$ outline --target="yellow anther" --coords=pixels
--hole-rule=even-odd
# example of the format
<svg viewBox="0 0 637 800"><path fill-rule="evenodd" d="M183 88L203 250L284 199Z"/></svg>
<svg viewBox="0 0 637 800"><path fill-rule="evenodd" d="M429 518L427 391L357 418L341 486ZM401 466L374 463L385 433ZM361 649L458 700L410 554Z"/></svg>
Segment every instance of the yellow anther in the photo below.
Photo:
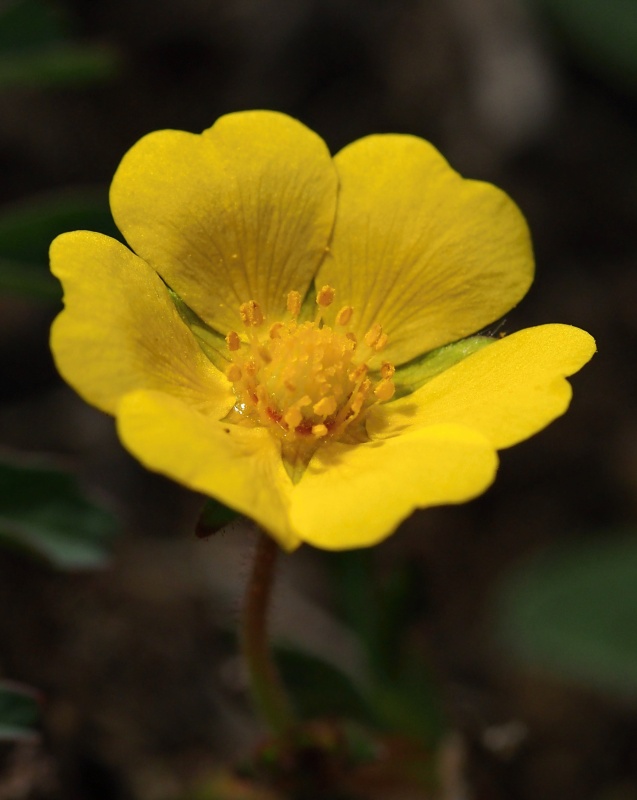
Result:
<svg viewBox="0 0 637 800"><path fill-rule="evenodd" d="M272 361L272 357L269 352L267 348L261 345L258 349L258 353L262 361L266 364L270 363Z"/></svg>
<svg viewBox="0 0 637 800"><path fill-rule="evenodd" d="M313 405L313 410L317 415L325 417L329 416L335 412L337 407L337 403L334 396L328 396L323 398Z"/></svg>
<svg viewBox="0 0 637 800"><path fill-rule="evenodd" d="M242 321L247 327L257 327L263 324L264 318L261 308L257 302L253 300L241 304L239 310Z"/></svg>
<svg viewBox="0 0 637 800"><path fill-rule="evenodd" d="M381 366L381 370L380 370L382 378L391 378L395 373L395 366L390 363L386 362Z"/></svg>
<svg viewBox="0 0 637 800"><path fill-rule="evenodd" d="M391 399L395 392L395 386L392 380L388 378L383 378L376 386L374 390L374 394L379 401L383 402Z"/></svg>
<svg viewBox="0 0 637 800"><path fill-rule="evenodd" d="M353 307L349 306L345 306L341 308L336 317L336 324L340 326L344 326L348 325L352 317L353 313Z"/></svg>
<svg viewBox="0 0 637 800"><path fill-rule="evenodd" d="M241 342L238 333L234 331L230 331L225 338L227 344L230 351L235 351L239 350Z"/></svg>
<svg viewBox="0 0 637 800"><path fill-rule="evenodd" d="M365 335L364 338L365 343L371 348L374 348L380 339L383 334L382 328L379 323L374 323Z"/></svg>
<svg viewBox="0 0 637 800"><path fill-rule="evenodd" d="M382 350L387 344L388 340L388 336L386 333L382 333L377 342L373 345L373 349L378 352Z"/></svg>
<svg viewBox="0 0 637 800"><path fill-rule="evenodd" d="M288 293L287 298L287 309L290 314L294 318L298 317L301 307L301 301L302 299L300 293L294 290Z"/></svg>
<svg viewBox="0 0 637 800"><path fill-rule="evenodd" d="M301 412L297 407L293 406L286 413L283 418L289 430L294 430L300 424L303 418Z"/></svg>
<svg viewBox="0 0 637 800"><path fill-rule="evenodd" d="M358 341L356 336L353 332L349 332L345 334L346 339L347 339L353 342L355 348L357 345Z"/></svg>
<svg viewBox="0 0 637 800"><path fill-rule="evenodd" d="M362 363L357 366L356 369L349 374L349 378L355 383L357 383L364 378L367 374L369 369L366 363Z"/></svg>
<svg viewBox="0 0 637 800"><path fill-rule="evenodd" d="M333 301L335 296L335 292L334 288L328 285L324 285L318 292L316 296L316 301L318 305L325 308L329 306Z"/></svg>
<svg viewBox="0 0 637 800"><path fill-rule="evenodd" d="M235 363L231 363L226 370L226 376L232 383L236 382L240 380L242 376L242 372L239 366Z"/></svg>
<svg viewBox="0 0 637 800"><path fill-rule="evenodd" d="M300 408L305 407L312 404L312 401L310 397L306 395L304 395L301 399L296 402L296 406Z"/></svg>
<svg viewBox="0 0 637 800"><path fill-rule="evenodd" d="M282 328L284 327L284 324L279 321L272 324L269 331L269 338L274 339L280 338Z"/></svg>
<svg viewBox="0 0 637 800"><path fill-rule="evenodd" d="M325 437L328 433L328 428L323 424L317 424L313 426L311 430L313 435L318 438Z"/></svg>

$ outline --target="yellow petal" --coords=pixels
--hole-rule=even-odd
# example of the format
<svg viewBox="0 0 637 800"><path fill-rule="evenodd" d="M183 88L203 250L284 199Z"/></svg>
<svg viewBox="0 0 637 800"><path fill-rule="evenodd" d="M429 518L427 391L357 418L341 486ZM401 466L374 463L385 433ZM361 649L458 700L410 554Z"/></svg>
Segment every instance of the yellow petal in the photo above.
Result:
<svg viewBox="0 0 637 800"><path fill-rule="evenodd" d="M194 405L222 417L232 405L233 401L227 380L205 357L193 336L179 316L163 282L149 266L120 243L101 234L78 231L58 236L51 245L51 270L63 283L65 309L54 322L51 334L51 346L58 369L62 375L84 399L111 414L115 413L118 401L126 393L140 389L159 389L186 399Z"/></svg>
<svg viewBox="0 0 637 800"><path fill-rule="evenodd" d="M276 318L285 311L287 292L294 289L304 294L323 257L333 225L338 181L328 150L321 138L297 121L280 113L256 111L226 115L201 135L169 130L159 131L144 137L126 154L115 175L111 189L111 206L115 221L134 251L147 261L202 319L224 334L240 325L238 308L241 303L256 299L267 317Z"/></svg>
<svg viewBox="0 0 637 800"><path fill-rule="evenodd" d="M352 324L359 340L374 323L380 323L390 339L382 357L397 364L473 333L502 316L524 296L533 279L533 261L528 229L518 207L502 192L490 184L462 179L427 141L409 136L389 135L366 137L346 147L335 158L340 181L339 203L331 250L332 257L325 261L316 280L336 288L337 306L350 305L355 308Z"/></svg>
<svg viewBox="0 0 637 800"><path fill-rule="evenodd" d="M475 353L436 377L415 392L389 404L371 410L367 428L371 436L393 436L397 433L443 423L459 424L480 432L498 449L509 447L533 435L567 410L572 394L570 385L564 378L579 370L595 353L595 342L587 332L568 325L552 324L523 330L506 337Z"/></svg>
<svg viewBox="0 0 637 800"><path fill-rule="evenodd" d="M288 518L289 497L292 485L283 467L278 443L266 429L241 427L224 423L200 413L179 399L157 392L137 392L125 397L118 410L118 433L125 447L149 469L165 475L189 488L215 498L255 520L287 550L293 549L301 543L290 526Z"/></svg>
<svg viewBox="0 0 637 800"><path fill-rule="evenodd" d="M393 438L357 445L333 444L319 450L292 494L291 519L302 540L318 547L334 550L370 546L387 537L414 509L444 504L464 502L483 492L493 480L497 467L497 457L494 449L479 433L456 426L439 425Z"/></svg>

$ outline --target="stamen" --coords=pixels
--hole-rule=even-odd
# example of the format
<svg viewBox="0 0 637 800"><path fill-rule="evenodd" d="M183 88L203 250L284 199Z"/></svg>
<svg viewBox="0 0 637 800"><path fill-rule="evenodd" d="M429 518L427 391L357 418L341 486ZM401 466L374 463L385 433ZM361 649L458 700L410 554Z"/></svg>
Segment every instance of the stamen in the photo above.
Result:
<svg viewBox="0 0 637 800"><path fill-rule="evenodd" d="M264 323L264 317L261 308L257 302L253 300L241 304L239 310L242 321L246 327L258 327Z"/></svg>
<svg viewBox="0 0 637 800"><path fill-rule="evenodd" d="M380 339L383 334L382 328L379 323L374 323L365 335L364 338L365 343L371 348L375 348Z"/></svg>
<svg viewBox="0 0 637 800"><path fill-rule="evenodd" d="M382 333L377 342L373 345L373 349L377 352L381 351L387 344L388 340L388 336L386 333Z"/></svg>
<svg viewBox="0 0 637 800"><path fill-rule="evenodd" d="M302 414L298 407L294 406L289 409L283 418L288 427L288 429L293 430L299 426L303 419Z"/></svg>
<svg viewBox="0 0 637 800"><path fill-rule="evenodd" d="M283 323L279 321L272 324L269 331L269 338L274 339L280 338L281 333L281 329L285 326Z"/></svg>
<svg viewBox="0 0 637 800"><path fill-rule="evenodd" d="M385 362L381 367L381 376L384 378L391 378L395 373L395 367L392 363Z"/></svg>
<svg viewBox="0 0 637 800"><path fill-rule="evenodd" d="M311 432L315 437L320 438L326 436L328 433L328 428L323 424L317 424L312 427Z"/></svg>
<svg viewBox="0 0 637 800"><path fill-rule="evenodd" d="M333 301L335 296L335 292L334 288L328 285L324 285L318 292L316 296L316 303L320 306L324 308L329 307Z"/></svg>
<svg viewBox="0 0 637 800"><path fill-rule="evenodd" d="M288 293L287 298L287 310L295 320L297 318L300 312L302 299L300 293L297 291L293 290Z"/></svg>
<svg viewBox="0 0 637 800"><path fill-rule="evenodd" d="M392 380L388 378L383 378L377 385L374 390L374 394L379 401L383 402L391 399L395 392L395 386Z"/></svg>
<svg viewBox="0 0 637 800"><path fill-rule="evenodd" d="M230 381L234 383L240 380L242 376L242 372L240 367L236 363L231 363L226 370L226 376Z"/></svg>
<svg viewBox="0 0 637 800"><path fill-rule="evenodd" d="M334 396L329 396L323 398L313 405L313 410L317 415L325 417L329 416L335 412L337 407L337 403Z"/></svg>
<svg viewBox="0 0 637 800"><path fill-rule="evenodd" d="M227 344L230 351L235 351L239 350L241 342L238 333L234 331L230 331L225 338Z"/></svg>
<svg viewBox="0 0 637 800"><path fill-rule="evenodd" d="M353 307L349 306L345 306L341 308L336 317L336 324L340 326L344 326L348 325L352 317L353 313Z"/></svg>

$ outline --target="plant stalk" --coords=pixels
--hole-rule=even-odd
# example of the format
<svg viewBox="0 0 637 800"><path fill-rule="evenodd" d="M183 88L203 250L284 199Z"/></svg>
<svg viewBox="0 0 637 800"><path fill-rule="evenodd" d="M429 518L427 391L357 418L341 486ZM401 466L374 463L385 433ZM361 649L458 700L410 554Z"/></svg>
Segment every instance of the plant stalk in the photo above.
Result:
<svg viewBox="0 0 637 800"><path fill-rule="evenodd" d="M279 545L269 536L260 530L251 572L247 585L240 625L241 650L247 667L253 700L263 719L274 733L281 734L287 731L293 723L293 715L269 646L268 635L268 616L276 568Z"/></svg>

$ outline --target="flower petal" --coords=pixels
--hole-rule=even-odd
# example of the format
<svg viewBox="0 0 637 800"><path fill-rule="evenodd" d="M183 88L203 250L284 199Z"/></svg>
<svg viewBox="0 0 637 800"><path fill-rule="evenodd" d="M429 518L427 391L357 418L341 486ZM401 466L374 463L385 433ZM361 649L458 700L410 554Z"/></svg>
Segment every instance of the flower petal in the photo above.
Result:
<svg viewBox="0 0 637 800"><path fill-rule="evenodd" d="M462 425L480 432L498 449L509 447L533 435L566 411L572 394L570 385L564 378L579 370L595 353L595 342L587 332L568 325L550 324L522 330L485 347L436 377L412 394L386 405L372 408L367 424L368 433L373 437L392 436L431 425L446 423Z"/></svg>
<svg viewBox="0 0 637 800"><path fill-rule="evenodd" d="M318 547L334 550L370 546L387 537L414 509L444 504L464 502L480 494L492 483L497 467L497 456L493 447L476 432L453 425L439 425L394 438L355 445L334 444L326 446L317 453L292 495L291 520L302 540Z"/></svg>
<svg viewBox="0 0 637 800"><path fill-rule="evenodd" d="M54 321L51 334L51 346L58 370L81 396L104 411L114 414L119 401L126 393L140 389L159 389L186 399L194 405L220 417L226 414L233 403L228 381L205 357L193 336L179 316L163 282L147 264L114 239L93 232L78 231L58 236L51 245L51 270L63 283L66 309Z"/></svg>
<svg viewBox="0 0 637 800"><path fill-rule="evenodd" d="M341 188L330 257L322 265L317 282L331 284L337 290L337 306L352 305L355 310L352 322L358 339L378 321L390 339L382 357L397 364L474 333L503 315L523 297L533 280L533 260L527 224L515 204L495 186L461 178L429 142L412 136L386 135L366 137L346 147L335 157Z"/></svg>
<svg viewBox="0 0 637 800"><path fill-rule="evenodd" d="M333 226L338 180L328 151L322 139L297 121L280 113L256 111L226 115L201 135L169 130L159 131L144 137L126 154L115 175L111 189L111 205L115 221L132 248L147 261L203 320L224 334L240 324L238 306L251 299L259 301L266 316L277 317L285 311L287 291L295 289L304 294L324 255Z"/></svg>
<svg viewBox="0 0 637 800"><path fill-rule="evenodd" d="M125 447L149 469L165 475L194 490L213 497L256 520L288 551L301 544L288 522L289 497L292 485L283 467L278 443L266 429L243 427L224 423L200 413L177 398L158 392L136 392L125 397L119 407L117 419L119 436Z"/></svg>

